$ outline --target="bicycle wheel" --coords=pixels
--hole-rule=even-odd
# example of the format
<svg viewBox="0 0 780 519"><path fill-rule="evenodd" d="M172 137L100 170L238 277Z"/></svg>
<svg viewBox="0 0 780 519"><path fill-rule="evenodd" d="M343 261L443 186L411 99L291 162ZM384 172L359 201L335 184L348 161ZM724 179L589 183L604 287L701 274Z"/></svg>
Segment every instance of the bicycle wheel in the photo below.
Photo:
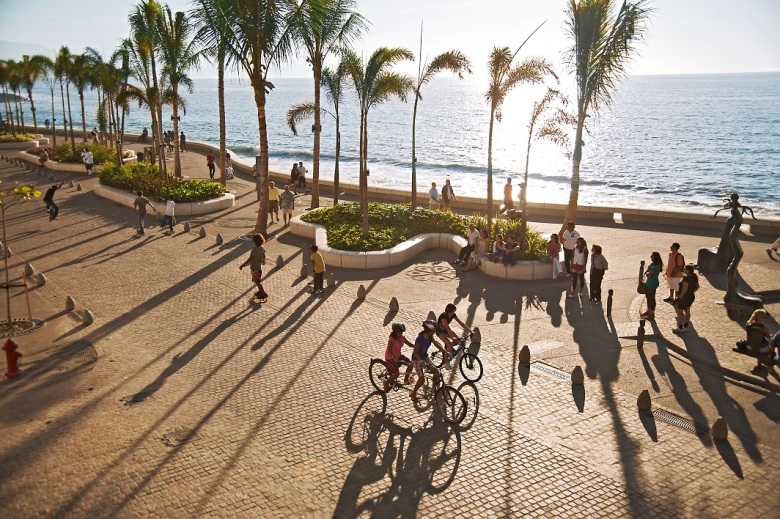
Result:
<svg viewBox="0 0 780 519"><path fill-rule="evenodd" d="M454 387L444 385L436 392L435 401L437 410L441 417L446 421L453 424L458 424L465 418L467 410L467 404L462 394Z"/></svg>
<svg viewBox="0 0 780 519"><path fill-rule="evenodd" d="M459 364L460 371L465 379L471 382L477 382L481 379L483 372L482 364L478 357L471 353L465 353L461 358Z"/></svg>
<svg viewBox="0 0 780 519"><path fill-rule="evenodd" d="M389 378L389 373L387 369L385 361L380 359L372 359L369 368L369 374L372 385L379 391L383 391L384 381Z"/></svg>

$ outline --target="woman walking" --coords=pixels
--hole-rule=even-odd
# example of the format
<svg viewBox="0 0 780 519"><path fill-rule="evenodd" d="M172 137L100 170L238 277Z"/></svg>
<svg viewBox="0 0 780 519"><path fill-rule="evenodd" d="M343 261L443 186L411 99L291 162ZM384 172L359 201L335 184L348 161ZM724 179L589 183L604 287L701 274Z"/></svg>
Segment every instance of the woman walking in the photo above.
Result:
<svg viewBox="0 0 780 519"><path fill-rule="evenodd" d="M661 256L659 252L653 252L650 258L651 262L644 274L646 279L645 282L646 290L645 295L646 297L647 311L641 314L641 317L645 319L654 320L655 316L656 300L656 292L660 284L660 275L663 271L664 266Z"/></svg>
<svg viewBox="0 0 780 519"><path fill-rule="evenodd" d="M573 250L571 263L570 267L572 279L572 291L567 297L572 298L576 297L578 281L579 279L579 293L584 294L585 277L588 254L587 243L583 238L579 237L575 241L575 246Z"/></svg>

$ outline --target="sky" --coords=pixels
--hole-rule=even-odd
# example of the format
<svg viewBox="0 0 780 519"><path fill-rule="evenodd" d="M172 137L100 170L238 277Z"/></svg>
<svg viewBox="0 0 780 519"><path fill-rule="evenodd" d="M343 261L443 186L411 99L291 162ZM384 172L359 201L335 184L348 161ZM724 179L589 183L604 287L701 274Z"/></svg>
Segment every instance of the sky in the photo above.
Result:
<svg viewBox="0 0 780 519"><path fill-rule="evenodd" d="M485 75L488 55L493 48L507 46L514 51L539 24L545 24L522 49L521 57L545 57L563 69L562 53L570 43L566 36L564 11L568 0L397 0L357 0L358 10L370 24L369 29L354 46L358 53L369 54L378 47L405 47L418 54L420 44L420 25L424 24L423 55L432 57L447 50L459 50L470 58L475 75ZM780 71L780 0L651 0L652 13L645 38L628 69L630 74L682 74ZM52 53L63 44L76 53L89 45L107 56L128 33L127 15L137 0L0 0L0 58L20 58L8 53ZM311 74L306 63L299 59L272 72L272 77L307 77ZM207 64L191 73L192 77L216 77L215 69ZM187 10L192 6L191 0L168 0L171 10ZM399 68L400 72L415 74L416 68L411 63Z"/></svg>

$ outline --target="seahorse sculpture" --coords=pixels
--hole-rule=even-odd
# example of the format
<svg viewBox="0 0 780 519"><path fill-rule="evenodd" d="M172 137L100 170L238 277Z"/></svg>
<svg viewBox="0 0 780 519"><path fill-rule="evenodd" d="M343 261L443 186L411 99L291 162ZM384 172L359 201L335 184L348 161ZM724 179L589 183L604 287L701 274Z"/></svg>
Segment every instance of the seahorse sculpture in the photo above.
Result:
<svg viewBox="0 0 780 519"><path fill-rule="evenodd" d="M763 307L763 299L759 296L746 294L738 288L737 272L738 266L744 254L743 250L738 240L740 228L744 221L743 217L747 212L755 220L752 208L739 203L739 196L736 192L727 199L723 199L723 207L717 210L713 216L713 220L720 211L730 209L731 217L727 223L726 231L733 254L733 258L726 271L727 287L724 301L727 306L746 306L754 308Z"/></svg>

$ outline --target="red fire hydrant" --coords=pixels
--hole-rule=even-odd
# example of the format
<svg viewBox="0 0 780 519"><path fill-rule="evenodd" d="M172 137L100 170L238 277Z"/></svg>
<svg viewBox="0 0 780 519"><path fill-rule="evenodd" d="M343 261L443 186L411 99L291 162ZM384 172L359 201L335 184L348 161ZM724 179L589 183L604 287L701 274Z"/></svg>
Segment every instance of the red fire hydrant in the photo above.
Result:
<svg viewBox="0 0 780 519"><path fill-rule="evenodd" d="M8 339L2 348L6 353L7 369L5 376L9 378L13 378L17 377L19 373L18 362L23 355L17 352L18 345L12 340Z"/></svg>

